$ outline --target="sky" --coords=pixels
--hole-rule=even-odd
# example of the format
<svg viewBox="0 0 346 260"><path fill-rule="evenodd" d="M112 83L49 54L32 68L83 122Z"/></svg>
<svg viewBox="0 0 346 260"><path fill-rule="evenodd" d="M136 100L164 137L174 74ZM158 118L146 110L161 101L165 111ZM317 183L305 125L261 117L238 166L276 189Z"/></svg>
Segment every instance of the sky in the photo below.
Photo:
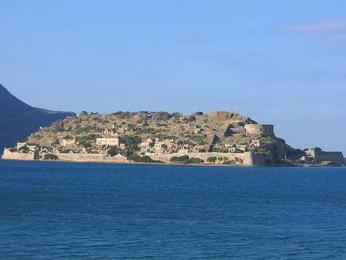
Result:
<svg viewBox="0 0 346 260"><path fill-rule="evenodd" d="M150 110L188 113L198 111L209 112L219 110L235 111L248 116L261 123L271 123L275 125L276 134L298 149L318 146L328 150L342 150L346 155L346 0L292 0L288 1L264 0L106 0L50 0L1 0L0 5L0 82L19 98L34 106L56 110L65 110L77 112L83 110L104 113L122 110L129 111Z"/></svg>

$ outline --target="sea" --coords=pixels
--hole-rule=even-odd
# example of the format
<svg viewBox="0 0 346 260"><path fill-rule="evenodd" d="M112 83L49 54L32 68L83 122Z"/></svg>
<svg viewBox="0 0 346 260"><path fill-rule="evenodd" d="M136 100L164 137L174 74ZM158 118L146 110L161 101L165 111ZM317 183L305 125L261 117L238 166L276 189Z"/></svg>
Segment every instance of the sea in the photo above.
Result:
<svg viewBox="0 0 346 260"><path fill-rule="evenodd" d="M157 165L127 165L0 161L0 259L346 259L346 168L253 167L249 168Z"/></svg>

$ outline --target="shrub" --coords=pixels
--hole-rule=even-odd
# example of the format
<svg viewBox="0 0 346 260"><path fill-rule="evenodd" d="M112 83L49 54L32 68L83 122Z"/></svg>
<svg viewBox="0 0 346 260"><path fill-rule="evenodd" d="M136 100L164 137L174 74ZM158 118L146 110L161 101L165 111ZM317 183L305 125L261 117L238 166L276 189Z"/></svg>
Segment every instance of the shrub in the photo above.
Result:
<svg viewBox="0 0 346 260"><path fill-rule="evenodd" d="M87 136L82 136L77 138L78 145L79 144L83 146L83 147L87 148L91 147L91 143L94 142L97 136L93 135L85 135Z"/></svg>
<svg viewBox="0 0 346 260"><path fill-rule="evenodd" d="M223 153L227 153L230 151L226 148L220 148L214 147L213 150L213 152Z"/></svg>
<svg viewBox="0 0 346 260"><path fill-rule="evenodd" d="M189 159L190 159L188 155L183 155L185 156L173 156L170 160L171 162L178 163L187 163Z"/></svg>
<svg viewBox="0 0 346 260"><path fill-rule="evenodd" d="M199 164L204 163L204 160L203 160L199 158L190 158L187 163L195 164Z"/></svg>
<svg viewBox="0 0 346 260"><path fill-rule="evenodd" d="M193 164L197 164L204 163L204 160L203 160L199 158L191 158L187 155L183 155L185 156L175 156L170 159L171 162L176 163Z"/></svg>
<svg viewBox="0 0 346 260"><path fill-rule="evenodd" d="M171 114L170 114L167 112L155 112L157 113L153 113L152 116L154 120L161 121L165 121L171 118L172 117Z"/></svg>
<svg viewBox="0 0 346 260"><path fill-rule="evenodd" d="M69 149L60 149L59 152L62 153L68 153L73 152Z"/></svg>
<svg viewBox="0 0 346 260"><path fill-rule="evenodd" d="M117 156L115 155L119 154L118 148L113 146L114 147L109 147L111 148L107 151L107 155L111 156L112 157Z"/></svg>
<svg viewBox="0 0 346 260"><path fill-rule="evenodd" d="M209 157L208 159L207 157L207 162L211 163L215 163L217 159L216 157Z"/></svg>
<svg viewBox="0 0 346 260"><path fill-rule="evenodd" d="M139 156L135 154L136 155L132 155L128 157L128 160L131 160L135 162L146 163L160 163L160 161L157 161L152 159L148 156L144 155L146 156Z"/></svg>
<svg viewBox="0 0 346 260"><path fill-rule="evenodd" d="M125 149L122 154L127 157L134 155L136 151L137 151L141 148L138 147L138 145L141 141L141 140L139 136L130 136L124 135L126 136L121 137L121 142L124 143L126 148Z"/></svg>
<svg viewBox="0 0 346 260"><path fill-rule="evenodd" d="M196 117L194 116L189 116L187 120L189 121L187 122L192 122L196 121Z"/></svg>
<svg viewBox="0 0 346 260"><path fill-rule="evenodd" d="M61 121L54 122L52 125L52 129L56 132L63 132L64 130L64 122L60 120Z"/></svg>
<svg viewBox="0 0 346 260"><path fill-rule="evenodd" d="M84 133L92 133L90 132L102 133L103 131L104 130L100 128L95 126L87 126L85 127L76 127L74 130L74 134L78 135Z"/></svg>
<svg viewBox="0 0 346 260"><path fill-rule="evenodd" d="M200 116L204 115L204 113L199 111L200 112L196 112L191 115L193 116Z"/></svg>
<svg viewBox="0 0 346 260"><path fill-rule="evenodd" d="M58 160L58 156L57 156L53 154L45 154L44 156L44 160Z"/></svg>
<svg viewBox="0 0 346 260"><path fill-rule="evenodd" d="M206 140L205 136L203 135L194 135L190 137L192 141L196 143L198 145L205 145L207 143Z"/></svg>
<svg viewBox="0 0 346 260"><path fill-rule="evenodd" d="M121 137L121 142L125 144L127 146L136 146L141 143L141 140L139 136L130 136L126 135Z"/></svg>
<svg viewBox="0 0 346 260"><path fill-rule="evenodd" d="M61 144L60 143L58 139L55 139L51 144L53 146Z"/></svg>
<svg viewBox="0 0 346 260"><path fill-rule="evenodd" d="M23 146L19 148L19 152L24 153L29 153L30 151L30 150L27 146Z"/></svg>
<svg viewBox="0 0 346 260"><path fill-rule="evenodd" d="M88 112L85 111L81 111L79 115L81 117L88 116Z"/></svg>

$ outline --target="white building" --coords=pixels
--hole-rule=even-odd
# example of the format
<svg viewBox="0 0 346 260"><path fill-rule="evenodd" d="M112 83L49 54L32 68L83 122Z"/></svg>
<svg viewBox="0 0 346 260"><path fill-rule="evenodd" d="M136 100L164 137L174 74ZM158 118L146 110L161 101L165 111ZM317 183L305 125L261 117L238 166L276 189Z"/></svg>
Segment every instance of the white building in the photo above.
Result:
<svg viewBox="0 0 346 260"><path fill-rule="evenodd" d="M17 143L16 147L18 150L23 147L27 145L25 142L20 142L18 143Z"/></svg>
<svg viewBox="0 0 346 260"><path fill-rule="evenodd" d="M75 144L75 139L62 139L61 141L61 145L65 147L67 146L71 146Z"/></svg>
<svg viewBox="0 0 346 260"><path fill-rule="evenodd" d="M178 154L185 155L189 154L189 150L187 149L179 149L178 152Z"/></svg>
<svg viewBox="0 0 346 260"><path fill-rule="evenodd" d="M118 137L113 137L115 138L97 138L96 141L97 144L103 146L101 145L112 146L117 146L117 148L120 144L120 141Z"/></svg>

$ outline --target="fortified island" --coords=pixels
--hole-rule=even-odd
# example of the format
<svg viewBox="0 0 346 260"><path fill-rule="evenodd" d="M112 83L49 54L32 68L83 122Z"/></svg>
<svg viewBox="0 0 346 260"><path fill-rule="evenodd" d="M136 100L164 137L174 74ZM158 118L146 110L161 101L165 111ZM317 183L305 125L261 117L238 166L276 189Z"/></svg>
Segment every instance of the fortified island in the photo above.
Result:
<svg viewBox="0 0 346 260"><path fill-rule="evenodd" d="M242 165L246 166L261 165L326 165L341 166L345 164L342 152L325 152L318 148L302 150L292 148L282 139L275 136L273 125L267 125L259 124L248 117L232 112L226 112L222 111L206 114L199 112L187 116L179 113L155 112L144 112L118 112L110 114L103 114L82 112L77 116L70 116L38 131L30 136L23 142L18 143L15 148L6 148L2 158L9 160L54 160L78 162L94 162L127 163L139 162L152 163L202 164L211 165Z"/></svg>

